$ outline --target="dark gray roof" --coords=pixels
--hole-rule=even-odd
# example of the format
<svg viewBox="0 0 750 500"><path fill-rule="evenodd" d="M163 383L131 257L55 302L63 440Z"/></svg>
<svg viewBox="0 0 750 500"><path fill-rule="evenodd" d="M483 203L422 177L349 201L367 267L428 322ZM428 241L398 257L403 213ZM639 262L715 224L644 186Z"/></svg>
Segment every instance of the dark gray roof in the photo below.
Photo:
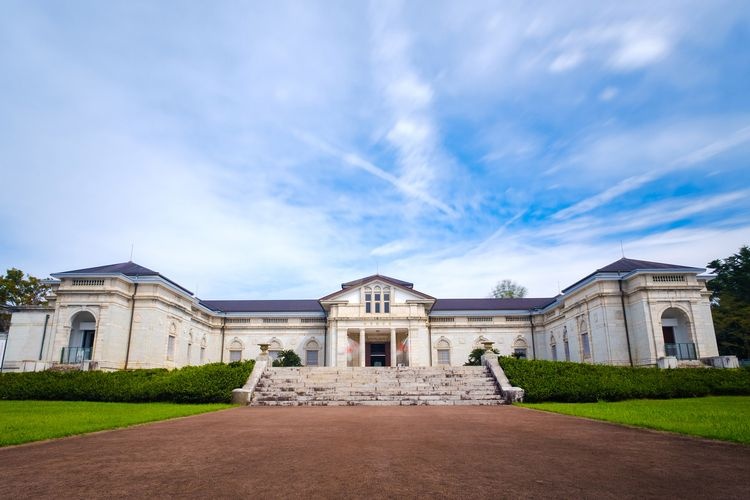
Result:
<svg viewBox="0 0 750 500"><path fill-rule="evenodd" d="M437 299L431 311L478 311L483 310L487 311L492 310L527 310L543 308L553 302L556 298L476 298L474 299Z"/></svg>
<svg viewBox="0 0 750 500"><path fill-rule="evenodd" d="M704 273L705 269L681 265L631 259L624 257L599 269L590 274L563 290L564 293L581 283L598 274L603 273L628 273L640 270L662 270L666 271L673 270L691 270Z"/></svg>
<svg viewBox="0 0 750 500"><path fill-rule="evenodd" d="M224 312L273 313L282 312L324 312L323 308L317 300L307 299L301 300L205 300L199 302L204 306L215 311Z"/></svg>
<svg viewBox="0 0 750 500"><path fill-rule="evenodd" d="M386 276L377 274L359 279L344 283L341 284L342 289L357 286L374 279L378 279L400 286L407 288L413 288L413 283L408 282Z"/></svg>
<svg viewBox="0 0 750 500"><path fill-rule="evenodd" d="M129 277L144 276L158 276L190 295L194 294L190 291L167 277L162 275L158 272L137 264L131 261L127 262L106 265L56 273L51 276L58 277L63 277L66 275L82 275L121 274Z"/></svg>
<svg viewBox="0 0 750 500"><path fill-rule="evenodd" d="M667 270L672 269L691 269L693 266L687 266L656 262L630 259L624 257L596 271L597 272L631 272L637 270L650 270L663 269Z"/></svg>
<svg viewBox="0 0 750 500"><path fill-rule="evenodd" d="M131 261L121 263L105 265L101 266L56 273L61 275L68 274L111 274L123 274L127 276L155 276L160 274L157 272L139 265Z"/></svg>

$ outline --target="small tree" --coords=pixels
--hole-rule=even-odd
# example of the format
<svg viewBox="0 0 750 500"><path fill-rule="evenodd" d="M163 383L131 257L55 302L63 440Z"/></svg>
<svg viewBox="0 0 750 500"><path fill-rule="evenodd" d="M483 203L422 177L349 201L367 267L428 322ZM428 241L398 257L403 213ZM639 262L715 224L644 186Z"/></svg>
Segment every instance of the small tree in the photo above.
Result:
<svg viewBox="0 0 750 500"><path fill-rule="evenodd" d="M463 365L465 366L481 366L481 357L485 354L486 350L483 348L474 348L469 355L468 362ZM491 351L495 354L499 354L498 350L492 347Z"/></svg>
<svg viewBox="0 0 750 500"><path fill-rule="evenodd" d="M716 278L707 283L707 288L713 292L711 306L720 354L732 354L741 358L750 358L750 248L746 244L736 253L724 259L717 259L709 263L708 267L716 272Z"/></svg>
<svg viewBox="0 0 750 500"><path fill-rule="evenodd" d="M296 353L295 351L290 349L291 350L284 350L280 351L277 359L273 361L272 366L277 367L297 367L302 366L301 359Z"/></svg>
<svg viewBox="0 0 750 500"><path fill-rule="evenodd" d="M505 279L497 283L498 284L491 290L491 296L495 298L521 298L525 297L527 293L527 288L509 279Z"/></svg>
<svg viewBox="0 0 750 500"><path fill-rule="evenodd" d="M49 286L42 283L39 279L28 274L24 276L24 272L15 268L7 269L5 276L0 276L0 306L5 306L9 307L25 305L36 305L46 302L46 296L49 292ZM10 322L10 312L0 308L0 331L4 332L8 330Z"/></svg>

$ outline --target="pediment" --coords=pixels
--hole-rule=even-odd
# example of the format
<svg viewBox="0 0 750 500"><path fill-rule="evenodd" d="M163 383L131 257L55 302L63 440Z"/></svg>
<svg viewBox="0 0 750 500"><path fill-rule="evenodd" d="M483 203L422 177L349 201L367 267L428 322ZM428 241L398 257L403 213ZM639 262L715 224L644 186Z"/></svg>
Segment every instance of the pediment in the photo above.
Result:
<svg viewBox="0 0 750 500"><path fill-rule="evenodd" d="M321 303L329 302L350 303L359 303L362 292L362 289L368 287L374 289L377 285L382 289L389 287L394 291L395 301L401 303L409 301L435 301L433 297L413 289L411 283L379 275L376 275L365 278L349 282L342 284L342 290L332 293L320 299Z"/></svg>

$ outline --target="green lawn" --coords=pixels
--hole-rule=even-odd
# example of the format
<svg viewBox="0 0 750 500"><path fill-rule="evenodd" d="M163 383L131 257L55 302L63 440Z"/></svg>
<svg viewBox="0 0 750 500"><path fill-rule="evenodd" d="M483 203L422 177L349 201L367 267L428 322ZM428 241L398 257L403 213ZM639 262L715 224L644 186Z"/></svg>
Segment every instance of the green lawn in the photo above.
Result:
<svg viewBox="0 0 750 500"><path fill-rule="evenodd" d="M41 401L0 401L0 446L4 446L122 427L148 422L203 413L233 407L228 404L183 404L161 403L115 403L93 402Z"/></svg>
<svg viewBox="0 0 750 500"><path fill-rule="evenodd" d="M576 403L540 403L519 405L529 408L637 426L741 443L750 444L750 396L722 396L713 397L661 400L632 400L616 402Z"/></svg>

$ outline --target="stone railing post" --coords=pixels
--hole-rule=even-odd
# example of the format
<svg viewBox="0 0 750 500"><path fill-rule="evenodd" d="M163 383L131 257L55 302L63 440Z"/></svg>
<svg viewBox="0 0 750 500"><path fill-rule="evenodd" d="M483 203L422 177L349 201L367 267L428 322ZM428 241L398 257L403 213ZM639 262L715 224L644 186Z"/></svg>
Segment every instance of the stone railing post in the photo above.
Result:
<svg viewBox="0 0 750 500"><path fill-rule="evenodd" d="M243 387L232 390L232 404L242 404L246 405L250 403L254 391L260 379L265 371L272 365L270 356L268 352L269 344L259 344L261 352L256 358L255 364L249 377Z"/></svg>
<svg viewBox="0 0 750 500"><path fill-rule="evenodd" d="M490 370L498 385L502 396L507 403L522 402L524 397L524 389L512 386L499 363L497 354L492 351L492 342L486 342L482 344L489 344L489 348L485 345L486 352L482 355L481 360L483 366L487 366Z"/></svg>

